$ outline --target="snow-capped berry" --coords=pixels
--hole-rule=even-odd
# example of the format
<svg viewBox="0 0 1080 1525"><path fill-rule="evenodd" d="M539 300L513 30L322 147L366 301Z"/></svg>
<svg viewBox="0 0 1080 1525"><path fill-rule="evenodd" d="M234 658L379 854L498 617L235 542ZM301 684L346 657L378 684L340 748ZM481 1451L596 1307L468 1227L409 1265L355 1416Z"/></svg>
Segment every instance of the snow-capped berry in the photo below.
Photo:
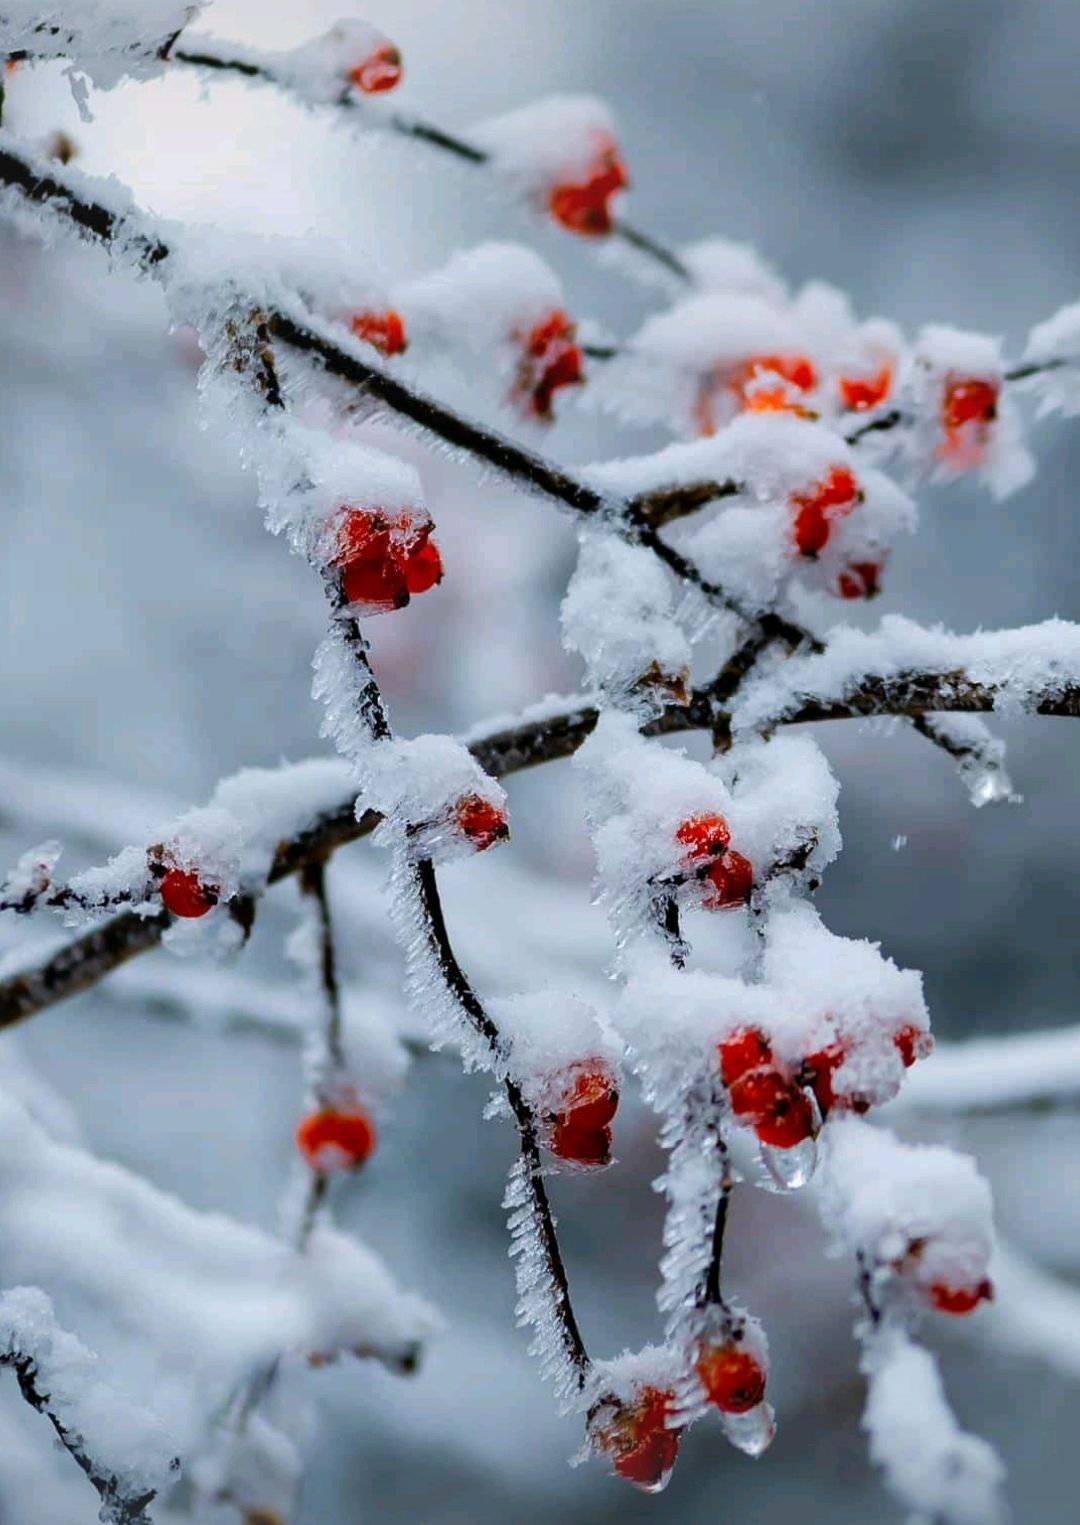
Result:
<svg viewBox="0 0 1080 1525"><path fill-rule="evenodd" d="M610 1456L616 1473L646 1492L658 1492L664 1487L676 1460L681 1432L668 1427L668 1419L674 1407L674 1393L670 1390L644 1385L632 1400L621 1402L615 1412L593 1431L594 1443Z"/></svg>
<svg viewBox="0 0 1080 1525"><path fill-rule="evenodd" d="M726 1086L730 1086L750 1071L770 1064L772 1057L771 1047L761 1031L755 1028L744 1028L737 1030L717 1045L722 1081Z"/></svg>
<svg viewBox="0 0 1080 1525"><path fill-rule="evenodd" d="M850 411L863 412L878 406L889 394L892 383L892 366L885 364L869 376L839 376L838 387L844 408Z"/></svg>
<svg viewBox="0 0 1080 1525"><path fill-rule="evenodd" d="M783 354L757 354L734 363L729 360L717 365L701 380L693 411L694 421L699 434L713 436L734 410L761 412L781 411L811 416L800 402L798 394L812 391L817 383L817 371L811 359L799 353Z"/></svg>
<svg viewBox="0 0 1080 1525"><path fill-rule="evenodd" d="M815 1130L813 1110L803 1090L773 1067L763 1066L745 1073L729 1087L730 1104L736 1117L753 1127L761 1141L779 1148L790 1148L813 1136Z"/></svg>
<svg viewBox="0 0 1080 1525"><path fill-rule="evenodd" d="M458 801L455 807L454 817L457 828L470 842L477 851L484 851L496 843L509 837L509 829L505 810L476 794L468 794Z"/></svg>
<svg viewBox="0 0 1080 1525"><path fill-rule="evenodd" d="M549 193L548 206L553 217L568 230L584 236L601 236L610 233L614 222L610 202L614 195L628 186L629 179L614 139L605 135L599 139L593 162L581 180L556 185Z"/></svg>
<svg viewBox="0 0 1080 1525"><path fill-rule="evenodd" d="M718 910L741 906L748 903L752 894L754 883L752 865L746 857L730 848L724 855L710 866L702 881L702 904L707 909Z"/></svg>
<svg viewBox="0 0 1080 1525"><path fill-rule="evenodd" d="M880 580L883 568L881 562L851 562L839 574L837 582L837 595L846 600L874 598L880 591Z"/></svg>
<svg viewBox="0 0 1080 1525"><path fill-rule="evenodd" d="M357 338L371 345L383 355L389 357L402 352L407 348L405 324L400 314L394 308L381 311L363 311L352 316L349 327Z"/></svg>
<svg viewBox="0 0 1080 1525"><path fill-rule="evenodd" d="M555 309L538 321L526 335L514 335L523 348L514 383L513 399L527 415L546 421L553 417L552 398L558 389L583 382L583 351L575 342L576 326L563 309Z"/></svg>
<svg viewBox="0 0 1080 1525"><path fill-rule="evenodd" d="M348 79L364 94L374 94L388 92L399 84L403 73L401 51L390 42L382 42L364 59L349 71Z"/></svg>
<svg viewBox="0 0 1080 1525"><path fill-rule="evenodd" d="M836 1042L808 1056L800 1068L799 1077L813 1092L823 1118L835 1109L863 1114L870 1109L871 1103L867 1097L858 1093L838 1092L835 1087L834 1076L847 1057L848 1049L842 1042Z"/></svg>
<svg viewBox="0 0 1080 1525"><path fill-rule="evenodd" d="M997 381L951 373L945 377L941 408L941 418L944 437L939 453L956 467L980 465L990 440L992 426L997 417L1000 387Z"/></svg>
<svg viewBox="0 0 1080 1525"><path fill-rule="evenodd" d="M740 1343L729 1340L706 1347L698 1354L696 1371L710 1403L723 1413L740 1414L748 1412L763 1401L766 1388L766 1371L756 1357Z"/></svg>
<svg viewBox="0 0 1080 1525"><path fill-rule="evenodd" d="M357 1168L365 1162L375 1147L375 1130L368 1115L358 1108L347 1111L329 1107L303 1117L296 1131L296 1145L311 1168L321 1174Z"/></svg>
<svg viewBox="0 0 1080 1525"><path fill-rule="evenodd" d="M552 1153L566 1161L586 1166L604 1165L609 1163L612 1138L610 1124L617 1110L619 1095L616 1075L604 1060L595 1058L570 1066L566 1072L557 1078L553 1088L555 1099L548 1145Z"/></svg>
<svg viewBox="0 0 1080 1525"><path fill-rule="evenodd" d="M219 895L215 887L203 882L196 871L179 869L174 867L166 871L159 884L159 891L163 905L174 916L187 919L198 918L206 914L218 903Z"/></svg>
<svg viewBox="0 0 1080 1525"><path fill-rule="evenodd" d="M699 814L682 821L676 832L676 840L688 848L688 857L696 862L718 857L726 851L730 843L730 830L724 818L717 814Z"/></svg>
<svg viewBox="0 0 1080 1525"><path fill-rule="evenodd" d="M816 556L827 543L833 521L848 515L862 499L863 494L852 471L844 466L833 466L824 477L805 492L793 494L791 501L795 510L794 531L796 545L801 555Z"/></svg>
<svg viewBox="0 0 1080 1525"><path fill-rule="evenodd" d="M817 372L812 360L803 354L786 354L782 355L759 355L750 357L739 370L735 384L744 395L749 384L758 378L767 375L778 376L797 390L804 393L813 390L817 383Z"/></svg>
<svg viewBox="0 0 1080 1525"><path fill-rule="evenodd" d="M971 1313L982 1300L993 1300L993 1285L989 1279L984 1278L973 1287L955 1287L942 1282L934 1282L929 1286L928 1295L932 1306L938 1311L956 1316L962 1316Z"/></svg>
<svg viewBox="0 0 1080 1525"><path fill-rule="evenodd" d="M912 1025L906 1025L893 1034L893 1043L899 1053L905 1068L911 1068L917 1060L928 1056L933 1051L934 1041L932 1035Z"/></svg>

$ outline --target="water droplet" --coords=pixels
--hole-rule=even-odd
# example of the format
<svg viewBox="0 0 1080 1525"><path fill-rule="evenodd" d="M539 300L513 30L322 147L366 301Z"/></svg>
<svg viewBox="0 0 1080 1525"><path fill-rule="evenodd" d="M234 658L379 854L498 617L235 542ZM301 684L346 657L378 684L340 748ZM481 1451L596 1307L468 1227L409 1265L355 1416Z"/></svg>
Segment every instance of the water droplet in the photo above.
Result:
<svg viewBox="0 0 1080 1525"><path fill-rule="evenodd" d="M904 848L908 842L908 837L904 834L899 834L892 840L892 846L893 850L898 852Z"/></svg>
<svg viewBox="0 0 1080 1525"><path fill-rule="evenodd" d="M969 793L972 803L977 809L987 804L1010 800L1013 794L1011 781L1006 771L998 765L992 765L979 770L971 776L968 782Z"/></svg>
<svg viewBox="0 0 1080 1525"><path fill-rule="evenodd" d="M723 1430L730 1443L745 1454L755 1458L763 1454L775 1438L776 1428L774 1412L770 1404L763 1402L756 1407L741 1415L723 1415L721 1419Z"/></svg>
<svg viewBox="0 0 1080 1525"><path fill-rule="evenodd" d="M818 1149L816 1138L809 1138L791 1148L783 1149L764 1144L760 1146L761 1159L775 1190L783 1192L796 1190L806 1185L814 1175L818 1161Z"/></svg>

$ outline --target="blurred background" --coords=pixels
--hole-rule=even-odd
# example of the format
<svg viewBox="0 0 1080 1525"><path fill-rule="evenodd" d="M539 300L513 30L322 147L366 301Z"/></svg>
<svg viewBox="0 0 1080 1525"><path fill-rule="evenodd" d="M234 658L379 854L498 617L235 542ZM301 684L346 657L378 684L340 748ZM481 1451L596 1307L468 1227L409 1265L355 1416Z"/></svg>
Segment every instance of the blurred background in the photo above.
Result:
<svg viewBox="0 0 1080 1525"><path fill-rule="evenodd" d="M858 311L1000 332L1015 355L1030 325L1080 294L1080 107L1075 89L1080 7L1062 0L557 0L517 7L486 0L369 0L364 13L402 45L408 76L395 102L453 128L551 91L598 93L614 105L634 185L629 215L675 243L712 233L752 242L793 282L819 276L848 290ZM73 863L92 862L206 797L223 773L321 753L309 662L322 631L322 595L306 569L263 531L250 480L197 416L193 346L168 330L160 294L110 270L102 256L0 228L0 845L3 862L50 833L65 840ZM738 1197L729 1234L731 1282L770 1328L779 1437L760 1463L733 1452L710 1423L692 1431L667 1494L643 1500L593 1467L567 1469L577 1430L557 1420L514 1322L501 1193L514 1142L507 1126L480 1120L488 1089L446 1056L419 1060L364 1179L339 1196L341 1217L443 1311L449 1327L411 1382L356 1364L310 1376L318 1414L299 1522L680 1521L892 1520L897 1514L866 1463L847 1268L827 1260L811 1210L756 1192ZM945 757L895 725L819 727L840 780L845 850L818 898L828 924L924 971L935 1030L942 1039L1064 1026L1077 1020L1076 796L1080 739L1063 720L1005 726L1019 802L975 812ZM20 70L10 81L4 124L29 140L68 130L89 173L115 173L152 209L229 228L333 235L390 272L419 271L488 236L528 239L563 275L572 309L626 334L659 297L572 239L534 224L476 175L420 148L353 131L244 84L181 75L92 98L93 123L80 123L59 70ZM1 1040L3 1065L29 1064L68 1104L87 1144L194 1203L274 1227L301 1086L295 1030L265 1031L296 886L276 889L243 960L215 979L160 952ZM573 529L555 513L381 428L371 435L419 464L449 570L444 587L371 631L378 670L400 730L463 729L581 681L559 646L557 607L574 559ZM961 630L1080 615L1080 567L1071 545L1080 431L1058 422L1035 428L1036 482L1000 506L975 486L925 492L919 534L898 549L870 623L889 610ZM546 981L599 991L610 950L605 922L590 902L590 857L577 782L565 763L510 781L512 846L446 874L448 910L461 957L482 989L505 992ZM628 1104L617 1128L618 1166L601 1178L556 1185L560 1224L587 1343L604 1354L659 1334L653 1297L662 1213L650 1183L662 1165L647 1115ZM959 1419L1001 1448L1017 1515L1028 1523L1072 1518L1080 1385L1033 1355L1004 1351L982 1313L963 1331L933 1329ZM1070 1115L934 1123L933 1135L974 1151L993 1182L1001 1231L1067 1282L1080 1275L1080 1124ZM65 1525L91 1517L92 1495L6 1380L0 1383L0 1520L5 1525ZM397 1011L399 967L381 902L383 866L369 843L340 853L331 876L351 999ZM200 24L225 38L289 47L336 20L342 0L216 0ZM569 462L649 449L656 440L567 407L545 446ZM17 968L55 928L2 925L0 961Z"/></svg>

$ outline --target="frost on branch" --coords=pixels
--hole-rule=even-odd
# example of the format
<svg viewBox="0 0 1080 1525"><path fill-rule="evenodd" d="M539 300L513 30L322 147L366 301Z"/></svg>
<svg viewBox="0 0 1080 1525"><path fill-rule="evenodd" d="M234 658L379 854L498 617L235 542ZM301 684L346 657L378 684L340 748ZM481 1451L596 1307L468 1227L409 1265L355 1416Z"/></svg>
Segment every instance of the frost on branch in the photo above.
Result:
<svg viewBox="0 0 1080 1525"><path fill-rule="evenodd" d="M231 43L226 46L203 34L185 34L182 52L197 61L203 56L221 59L276 82L305 104L311 106L350 103L395 89L403 73L401 54L392 41L376 26L358 17L338 20L325 32L290 50L263 50Z"/></svg>
<svg viewBox="0 0 1080 1525"><path fill-rule="evenodd" d="M0 57L23 52L37 58L67 59L79 101L85 98L85 86L77 83L83 75L101 89L110 89L126 77L146 79L164 70L163 53L172 39L197 15L206 0L66 0L62 6L47 0L0 0Z"/></svg>
<svg viewBox="0 0 1080 1525"><path fill-rule="evenodd" d="M1080 415L1080 302L1066 305L1048 319L1032 327L1021 365L1041 368L1022 384L1037 397L1040 417L1059 410L1066 418Z"/></svg>
<svg viewBox="0 0 1080 1525"><path fill-rule="evenodd" d="M97 1357L73 1336L59 1327L49 1298L37 1287L17 1286L0 1294L0 1364L14 1367L27 1400L48 1414L63 1444L87 1474L102 1499L100 1519L114 1525L134 1525L147 1519L145 1508L171 1479L177 1465L175 1445L160 1420L143 1402L134 1403L97 1377Z"/></svg>

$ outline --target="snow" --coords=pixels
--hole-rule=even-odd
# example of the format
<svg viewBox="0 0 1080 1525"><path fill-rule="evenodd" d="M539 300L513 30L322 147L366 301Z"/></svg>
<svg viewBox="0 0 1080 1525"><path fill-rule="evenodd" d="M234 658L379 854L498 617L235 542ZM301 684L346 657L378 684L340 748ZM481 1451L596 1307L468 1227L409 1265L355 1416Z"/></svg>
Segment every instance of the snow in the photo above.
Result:
<svg viewBox="0 0 1080 1525"><path fill-rule="evenodd" d="M403 314L410 338L461 345L471 356L494 354L506 366L510 352L521 350L509 341L523 339L542 318L566 305L560 281L548 265L528 247L507 242L490 242L456 253L444 266L393 287L392 305Z"/></svg>
<svg viewBox="0 0 1080 1525"><path fill-rule="evenodd" d="M66 0L62 8L44 0L4 0L0 18L0 57L23 51L37 58L66 58L78 101L86 94L79 77L84 76L100 89L110 89L127 77L145 80L161 73L166 66L160 56L163 47L200 12L206 0Z"/></svg>
<svg viewBox="0 0 1080 1525"><path fill-rule="evenodd" d="M913 1343L901 1329L891 1328L868 1341L862 1367L868 1379L868 1396L862 1424L870 1436L870 1458L883 1469L888 1486L919 1521L940 1521L944 1525L999 1525L1006 1517L1000 1491L1005 1472L993 1449L984 1440L961 1431L946 1401L939 1373L930 1354Z"/></svg>
<svg viewBox="0 0 1080 1525"><path fill-rule="evenodd" d="M489 155L492 168L526 198L543 204L547 192L559 183L574 183L585 177L595 161L596 154L614 139L615 129L612 113L602 101L590 96L551 95L474 125L467 134L470 141Z"/></svg>
<svg viewBox="0 0 1080 1525"><path fill-rule="evenodd" d="M1028 379L1020 385L1037 395L1040 417L1059 410L1066 419L1080 415L1080 301L1063 307L1050 317L1032 328L1022 358L1022 364L1044 365L1061 361L1066 362Z"/></svg>
<svg viewBox="0 0 1080 1525"><path fill-rule="evenodd" d="M786 284L752 246L713 236L682 246L677 252L680 260L689 272L694 285L702 291L735 294L758 297L774 305L781 305L787 298Z"/></svg>

